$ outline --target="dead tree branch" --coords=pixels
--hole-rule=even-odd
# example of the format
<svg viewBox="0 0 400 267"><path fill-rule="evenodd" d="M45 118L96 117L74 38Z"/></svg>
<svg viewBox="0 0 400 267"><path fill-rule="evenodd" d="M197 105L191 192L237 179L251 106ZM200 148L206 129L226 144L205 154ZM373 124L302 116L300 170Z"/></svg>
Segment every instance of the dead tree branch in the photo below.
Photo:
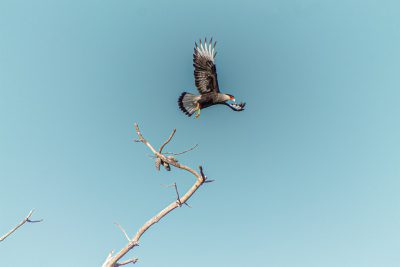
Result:
<svg viewBox="0 0 400 267"><path fill-rule="evenodd" d="M191 208L191 206L189 204L185 203L183 203L181 202L179 193L176 182L170 185L162 185L168 188L174 187L175 189L176 194L177 198L177 203L178 201L179 206L183 206L181 205L184 204L189 207Z"/></svg>
<svg viewBox="0 0 400 267"><path fill-rule="evenodd" d="M125 230L120 224L116 223L115 223L118 228L122 231L128 241L131 241L128 235Z"/></svg>
<svg viewBox="0 0 400 267"><path fill-rule="evenodd" d="M134 264L135 263L138 261L138 258L133 258L135 259L130 259L120 263L117 263L117 266L121 266L126 265L130 263Z"/></svg>
<svg viewBox="0 0 400 267"><path fill-rule="evenodd" d="M197 148L198 146L198 144L195 145L188 149L177 153L171 152L164 152L161 154L167 155L171 155L175 156L187 153ZM147 156L154 159L154 158L158 158L156 156L148 154Z"/></svg>
<svg viewBox="0 0 400 267"><path fill-rule="evenodd" d="M176 131L176 129L174 129L172 133L171 133L169 137L160 148L159 151L159 153L162 153L163 148L170 142L174 135Z"/></svg>
<svg viewBox="0 0 400 267"><path fill-rule="evenodd" d="M176 184L175 182L174 185L178 200L171 203L148 221L138 230L134 237L127 240L130 240L126 246L113 256L113 251L111 251L102 266L103 267L116 267L131 263L136 263L138 259L133 259L122 262L119 262L129 251L139 244L139 241L142 235L152 226L163 218L172 211L177 208L186 203L192 196L196 192L198 188L206 182L206 177L204 174L202 166L199 166L199 172L185 165L178 163L178 161L170 157L165 156L162 152L163 148L171 141L176 131L175 128L169 137L157 151L143 136L139 128L138 124L135 123L135 129L139 139L134 141L143 143L151 150L155 157L179 169L187 171L196 177L196 181L188 191L180 198Z"/></svg>
<svg viewBox="0 0 400 267"><path fill-rule="evenodd" d="M186 150L178 153L166 152L162 153L165 154L173 155L177 156L175 155L180 155L191 151L198 147L198 144L195 145L189 149Z"/></svg>
<svg viewBox="0 0 400 267"><path fill-rule="evenodd" d="M26 223L35 223L43 221L44 220L30 220L30 218L32 215L34 211L35 210L31 210L27 216L17 225L4 235L1 237L0 238L0 242L4 240L19 228Z"/></svg>

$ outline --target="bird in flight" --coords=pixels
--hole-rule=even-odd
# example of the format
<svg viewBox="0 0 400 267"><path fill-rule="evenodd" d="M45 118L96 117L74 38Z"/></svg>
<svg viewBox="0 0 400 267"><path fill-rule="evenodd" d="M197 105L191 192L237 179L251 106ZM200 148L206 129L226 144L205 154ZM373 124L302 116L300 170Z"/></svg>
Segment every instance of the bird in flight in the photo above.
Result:
<svg viewBox="0 0 400 267"><path fill-rule="evenodd" d="M195 84L200 94L201 95L195 95L187 92L183 92L178 99L179 108L189 117L196 113L195 117L199 118L201 109L203 109L218 104L226 105L235 111L244 111L245 103L236 104L234 96L220 92L218 84L216 68L215 64L216 50L215 52L216 42L212 43L212 37L208 44L206 38L203 44L201 39L199 42L199 46L195 41L195 45L193 57L194 74L195 78ZM229 102L227 101L233 101L233 103Z"/></svg>

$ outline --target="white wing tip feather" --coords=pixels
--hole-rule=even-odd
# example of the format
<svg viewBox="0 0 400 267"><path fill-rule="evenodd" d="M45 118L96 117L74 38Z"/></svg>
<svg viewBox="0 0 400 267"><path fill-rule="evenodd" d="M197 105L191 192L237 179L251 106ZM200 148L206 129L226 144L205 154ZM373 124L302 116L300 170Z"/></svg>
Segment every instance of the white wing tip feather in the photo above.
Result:
<svg viewBox="0 0 400 267"><path fill-rule="evenodd" d="M200 56L203 56L208 58L212 61L214 62L215 54L215 44L213 47L212 43L212 39L207 45L206 40L204 43L200 41L199 45L196 45L196 50Z"/></svg>

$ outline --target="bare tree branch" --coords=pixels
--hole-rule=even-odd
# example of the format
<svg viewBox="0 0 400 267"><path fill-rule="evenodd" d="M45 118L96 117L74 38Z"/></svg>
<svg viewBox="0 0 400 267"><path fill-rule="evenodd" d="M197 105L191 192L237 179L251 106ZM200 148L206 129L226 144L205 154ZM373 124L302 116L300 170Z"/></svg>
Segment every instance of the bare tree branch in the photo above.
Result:
<svg viewBox="0 0 400 267"><path fill-rule="evenodd" d="M197 144L192 147L184 151L176 153L172 152L164 152L161 154L168 155L173 155L175 156L183 154L191 151L197 148L198 146L198 144ZM147 154L148 157L153 159L156 158L158 157L153 155Z"/></svg>
<svg viewBox="0 0 400 267"><path fill-rule="evenodd" d="M182 203L181 202L179 193L176 182L172 183L174 184L168 185L162 185L168 188L174 187L177 197L177 201L180 206L182 206ZM188 205L187 203L184 204Z"/></svg>
<svg viewBox="0 0 400 267"><path fill-rule="evenodd" d="M188 191L180 198L176 184L175 182L174 185L177 194L178 200L171 203L157 214L145 223L137 232L134 237L130 240L126 246L113 256L113 251L109 254L106 260L101 267L117 267L126 264L131 263L135 263L137 259L125 261L120 263L117 262L128 253L132 249L139 244L139 241L142 235L153 225L159 221L173 210L179 207L187 202L197 190L198 188L206 182L206 177L204 174L203 169L200 165L199 168L200 172L198 172L193 169L189 167L179 163L175 160L165 156L162 153L162 149L170 142L176 131L176 129L174 129L167 141L162 145L158 151L144 138L141 132L137 123L135 123L135 129L139 139L138 141L146 145L152 152L154 156L171 165L177 168L187 171L196 177L196 181Z"/></svg>
<svg viewBox="0 0 400 267"><path fill-rule="evenodd" d="M112 260L113 260L113 256L112 256L114 252L114 250L112 250L108 255L105 261L102 266L103 267L112 266L110 265L109 265Z"/></svg>
<svg viewBox="0 0 400 267"><path fill-rule="evenodd" d="M196 146L191 147L191 148L181 152L177 153L168 152L164 152L163 154L176 155L174 156L179 155L180 155L191 151L198 147L198 144L194 145Z"/></svg>
<svg viewBox="0 0 400 267"><path fill-rule="evenodd" d="M180 197L177 186L176 181L173 185L175 189L177 197L177 201L180 206L182 205L182 203L180 199Z"/></svg>
<svg viewBox="0 0 400 267"><path fill-rule="evenodd" d="M170 142L174 135L176 131L176 129L174 129L169 137L160 148L159 151L161 154L163 149L169 142Z"/></svg>
<svg viewBox="0 0 400 267"><path fill-rule="evenodd" d="M130 259L120 263L117 263L117 266L121 266L126 265L130 263L134 264L135 263L138 261L138 258L132 258L134 259Z"/></svg>
<svg viewBox="0 0 400 267"><path fill-rule="evenodd" d="M128 235L121 225L120 225L117 223L115 223L117 227L121 230L129 242L130 241L131 241Z"/></svg>
<svg viewBox="0 0 400 267"><path fill-rule="evenodd" d="M4 240L19 228L23 225L28 222L29 223L35 223L43 221L44 220L30 220L30 218L32 215L34 211L34 209L29 212L29 213L21 222L0 238L0 242Z"/></svg>

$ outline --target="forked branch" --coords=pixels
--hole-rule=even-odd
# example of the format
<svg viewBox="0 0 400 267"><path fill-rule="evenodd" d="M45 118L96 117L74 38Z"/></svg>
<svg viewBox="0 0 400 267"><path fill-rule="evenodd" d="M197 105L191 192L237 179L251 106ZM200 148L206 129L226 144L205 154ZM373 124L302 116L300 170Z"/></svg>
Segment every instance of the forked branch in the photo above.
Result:
<svg viewBox="0 0 400 267"><path fill-rule="evenodd" d="M176 131L175 128L169 137L157 151L143 136L139 128L138 124L135 123L135 129L139 139L134 141L143 143L151 150L155 157L177 168L187 171L196 177L196 181L188 191L180 198L176 184L174 184L178 200L171 203L148 221L139 229L133 238L126 238L129 240L128 244L117 253L114 256L112 250L101 267L116 267L132 263L136 263L138 259L132 259L121 262L119 262L129 251L139 244L139 241L142 235L153 225L159 221L173 210L181 206L187 202L202 184L208 182L206 177L204 174L202 166L199 166L199 172L189 167L179 163L176 159L166 156L161 152L164 148L172 139ZM126 233L123 229L124 234Z"/></svg>
<svg viewBox="0 0 400 267"><path fill-rule="evenodd" d="M35 210L31 210L27 216L17 225L4 235L1 237L0 238L0 242L4 240L19 228L26 223L35 223L43 221L44 220L30 220L30 218L32 215L34 211Z"/></svg>
<svg viewBox="0 0 400 267"><path fill-rule="evenodd" d="M176 130L175 128L169 137L160 148L159 151L159 153L162 153L163 148L170 142L174 135L176 131Z"/></svg>

